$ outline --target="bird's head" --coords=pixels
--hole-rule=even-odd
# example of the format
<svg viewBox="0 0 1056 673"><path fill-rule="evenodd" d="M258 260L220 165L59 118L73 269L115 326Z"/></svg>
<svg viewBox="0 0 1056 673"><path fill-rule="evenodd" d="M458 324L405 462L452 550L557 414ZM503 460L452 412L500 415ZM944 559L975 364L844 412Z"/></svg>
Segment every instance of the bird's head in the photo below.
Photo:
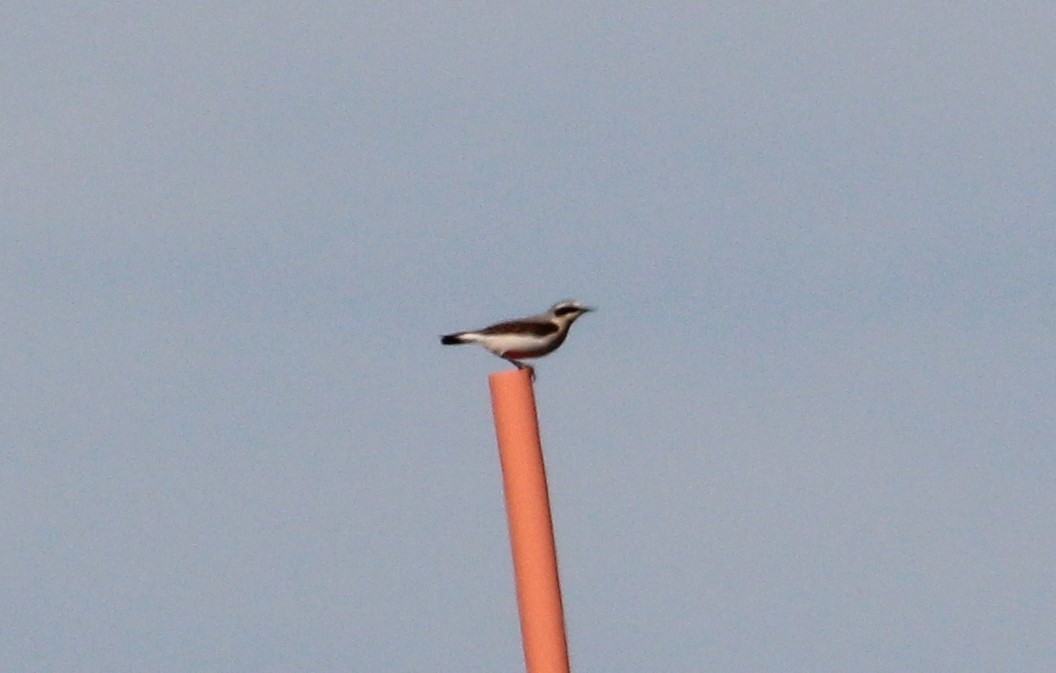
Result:
<svg viewBox="0 0 1056 673"><path fill-rule="evenodd" d="M571 323L582 315L595 309L575 300L567 300L556 303L550 308L550 314L559 321L565 323Z"/></svg>

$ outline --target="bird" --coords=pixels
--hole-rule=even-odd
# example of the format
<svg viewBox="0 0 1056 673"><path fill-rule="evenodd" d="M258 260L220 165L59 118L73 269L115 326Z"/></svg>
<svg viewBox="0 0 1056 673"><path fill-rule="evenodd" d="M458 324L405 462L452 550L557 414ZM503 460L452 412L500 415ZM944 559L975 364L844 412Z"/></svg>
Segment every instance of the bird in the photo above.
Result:
<svg viewBox="0 0 1056 673"><path fill-rule="evenodd" d="M441 344L448 345L477 343L489 351L513 364L519 369L528 369L534 379L534 369L520 360L541 357L554 351L564 342L573 323L581 316L596 309L574 300L565 300L554 304L546 313L498 323L478 330L458 332L441 336Z"/></svg>

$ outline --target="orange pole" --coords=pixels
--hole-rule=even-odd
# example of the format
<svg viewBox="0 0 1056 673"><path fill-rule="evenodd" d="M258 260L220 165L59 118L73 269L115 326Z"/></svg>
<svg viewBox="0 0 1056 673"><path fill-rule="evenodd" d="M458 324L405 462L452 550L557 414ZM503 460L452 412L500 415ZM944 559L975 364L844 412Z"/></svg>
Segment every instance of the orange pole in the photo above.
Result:
<svg viewBox="0 0 1056 673"><path fill-rule="evenodd" d="M533 387L528 369L493 373L489 379L504 485L523 646L527 673L566 673L570 671L553 531Z"/></svg>

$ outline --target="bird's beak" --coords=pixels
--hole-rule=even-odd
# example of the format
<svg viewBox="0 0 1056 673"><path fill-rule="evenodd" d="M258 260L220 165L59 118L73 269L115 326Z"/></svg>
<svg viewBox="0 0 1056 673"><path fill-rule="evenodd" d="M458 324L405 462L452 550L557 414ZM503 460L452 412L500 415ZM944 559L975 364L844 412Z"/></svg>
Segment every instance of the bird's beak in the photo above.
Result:
<svg viewBox="0 0 1056 673"><path fill-rule="evenodd" d="M584 306L583 309L584 312L593 312L597 310L596 307Z"/></svg>

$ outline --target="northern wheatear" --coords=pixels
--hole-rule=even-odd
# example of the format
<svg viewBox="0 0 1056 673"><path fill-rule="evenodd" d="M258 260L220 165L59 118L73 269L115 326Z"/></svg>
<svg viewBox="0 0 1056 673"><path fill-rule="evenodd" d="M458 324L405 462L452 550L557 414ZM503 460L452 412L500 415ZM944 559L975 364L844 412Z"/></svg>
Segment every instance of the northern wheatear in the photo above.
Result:
<svg viewBox="0 0 1056 673"><path fill-rule="evenodd" d="M477 343L492 353L510 362L520 369L531 367L519 360L544 356L554 351L564 342L574 321L581 316L595 309L574 301L569 300L557 303L546 313L500 323L478 330L453 333L441 337L441 343L447 345Z"/></svg>

